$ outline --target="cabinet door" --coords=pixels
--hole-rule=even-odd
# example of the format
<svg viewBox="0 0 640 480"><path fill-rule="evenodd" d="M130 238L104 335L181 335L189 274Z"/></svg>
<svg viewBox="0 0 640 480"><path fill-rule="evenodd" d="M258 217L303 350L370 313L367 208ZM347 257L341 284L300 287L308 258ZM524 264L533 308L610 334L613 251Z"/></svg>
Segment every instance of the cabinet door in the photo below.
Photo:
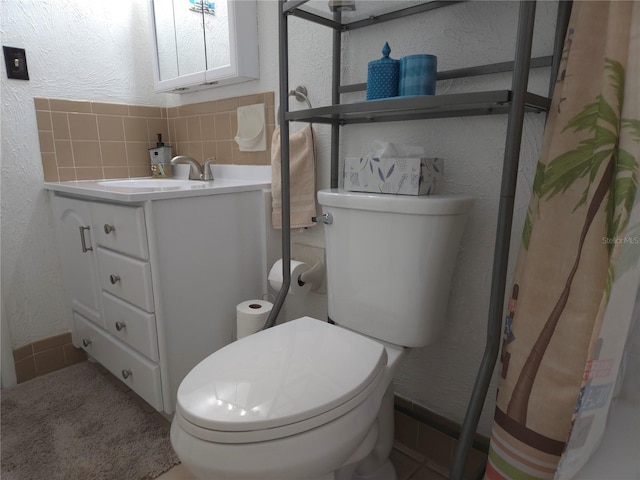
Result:
<svg viewBox="0 0 640 480"><path fill-rule="evenodd" d="M165 91L177 93L190 92L259 78L257 23L257 5L255 0L220 0L212 1L180 2L173 0L148 0L151 25L152 39L156 54L152 56L154 64L155 89L159 92Z"/></svg>
<svg viewBox="0 0 640 480"><path fill-rule="evenodd" d="M62 273L67 292L71 299L72 308L98 325L102 326L100 315L100 293L97 272L97 264L95 256L95 245L91 230L91 224L89 202L63 197L53 196L53 207L55 218L57 222L57 233Z"/></svg>

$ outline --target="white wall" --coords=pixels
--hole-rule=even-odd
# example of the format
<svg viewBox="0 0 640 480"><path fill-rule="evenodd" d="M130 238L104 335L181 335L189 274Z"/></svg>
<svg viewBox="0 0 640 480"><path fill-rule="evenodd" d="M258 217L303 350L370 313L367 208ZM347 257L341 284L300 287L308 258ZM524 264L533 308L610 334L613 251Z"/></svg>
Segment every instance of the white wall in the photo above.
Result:
<svg viewBox="0 0 640 480"><path fill-rule="evenodd" d="M2 70L2 286L14 346L69 330L62 301L62 290L48 201L40 187L43 180L32 97L50 97L163 105L199 102L278 89L277 7L273 0L259 0L260 80L179 96L153 93L146 2L117 1L45 0L38 2L2 0L2 44L27 49L31 82L8 80ZM505 116L406 122L342 128L342 154L350 155L366 153L374 139L423 144L429 154L446 158L445 191L471 194L476 198L458 260L449 306L449 329L439 344L412 352L397 379L396 388L400 394L454 420L462 420L484 347L489 289L506 121ZM385 24L379 29L350 33L345 39L344 81L365 82L367 61L379 58L383 41L390 41L393 58L414 53L436 53L440 70L512 59L518 2L475 2L455 5L430 14ZM301 83L307 87L313 105L327 104L330 97L331 34L327 29L292 18L290 42L290 89ZM519 237L543 126L543 115L528 115L523 143L522 174L516 209L515 236ZM550 53L555 5L541 1L534 53L538 55ZM508 74L439 85L439 92L509 87ZM318 124L318 186L329 186L329 128ZM287 314L293 317L303 314L322 316L326 311L326 298L317 295L302 301L288 301ZM322 227L316 227L308 233L294 236L294 241L323 246ZM490 392L480 430L486 434L490 428L495 387ZM546 93L547 82L543 75L535 74L535 91ZM511 249L515 258L519 242ZM299 108L292 98L291 109Z"/></svg>

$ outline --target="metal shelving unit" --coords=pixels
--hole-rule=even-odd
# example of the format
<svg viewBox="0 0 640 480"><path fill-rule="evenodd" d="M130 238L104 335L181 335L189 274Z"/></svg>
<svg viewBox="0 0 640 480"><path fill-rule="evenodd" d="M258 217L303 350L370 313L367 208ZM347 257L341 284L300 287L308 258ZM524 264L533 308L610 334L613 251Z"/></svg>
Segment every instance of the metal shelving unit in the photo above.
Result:
<svg viewBox="0 0 640 480"><path fill-rule="evenodd" d="M509 89L483 92L415 97L393 97L388 99L350 104L335 105L285 113L285 119L289 121L296 121L344 125L360 123L399 121L409 120L509 113L512 93ZM550 103L550 99L526 92L525 97L525 110L533 112L543 112L548 110Z"/></svg>
<svg viewBox="0 0 640 480"><path fill-rule="evenodd" d="M438 73L438 80L513 71L511 89L480 92L405 98L399 97L377 101L342 104L340 100L341 94L365 90L367 84L341 85L340 70L343 32L377 25L381 23L454 5L461 1L422 0L358 2L356 15L328 11L327 0L279 0L280 100L279 120L281 131L283 285L275 300L267 327L273 326L285 299L291 281L290 277L289 140L289 122L296 121L331 124L331 188L338 187L340 127L350 124L414 120L479 115L507 114L508 118L493 266L486 346L456 448L449 479L460 480L478 423L500 347L508 257L521 139L525 112L548 112L558 70L571 7L571 0L559 0L553 55L531 59L531 51L536 4L534 0L521 1L520 6L515 56L513 61L465 68ZM288 105L289 96L288 16L294 16L333 29L332 105L291 112ZM549 96L543 97L526 91L530 68L551 66Z"/></svg>

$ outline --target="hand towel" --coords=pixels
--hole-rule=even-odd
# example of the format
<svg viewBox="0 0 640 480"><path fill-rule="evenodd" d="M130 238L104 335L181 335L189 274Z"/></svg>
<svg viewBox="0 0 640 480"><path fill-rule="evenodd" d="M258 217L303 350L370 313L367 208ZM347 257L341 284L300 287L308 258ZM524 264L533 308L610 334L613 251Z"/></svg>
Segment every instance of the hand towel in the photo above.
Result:
<svg viewBox="0 0 640 480"><path fill-rule="evenodd" d="M290 132L290 166L290 224L291 230L301 230L306 227L314 226L311 217L316 215L315 189L315 162L314 133L311 125L307 125L298 132ZM277 126L273 134L271 150L272 180L272 224L274 228L282 229L281 180L281 154L280 128Z"/></svg>

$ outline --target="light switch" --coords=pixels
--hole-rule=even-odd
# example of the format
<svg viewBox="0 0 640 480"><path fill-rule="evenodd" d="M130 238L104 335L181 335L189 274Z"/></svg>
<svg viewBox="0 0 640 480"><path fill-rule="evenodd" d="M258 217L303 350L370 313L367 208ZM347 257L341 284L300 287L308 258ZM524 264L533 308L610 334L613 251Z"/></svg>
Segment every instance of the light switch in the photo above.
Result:
<svg viewBox="0 0 640 480"><path fill-rule="evenodd" d="M6 69L8 78L13 79L29 80L26 58L26 53L25 49L12 47L3 46Z"/></svg>

